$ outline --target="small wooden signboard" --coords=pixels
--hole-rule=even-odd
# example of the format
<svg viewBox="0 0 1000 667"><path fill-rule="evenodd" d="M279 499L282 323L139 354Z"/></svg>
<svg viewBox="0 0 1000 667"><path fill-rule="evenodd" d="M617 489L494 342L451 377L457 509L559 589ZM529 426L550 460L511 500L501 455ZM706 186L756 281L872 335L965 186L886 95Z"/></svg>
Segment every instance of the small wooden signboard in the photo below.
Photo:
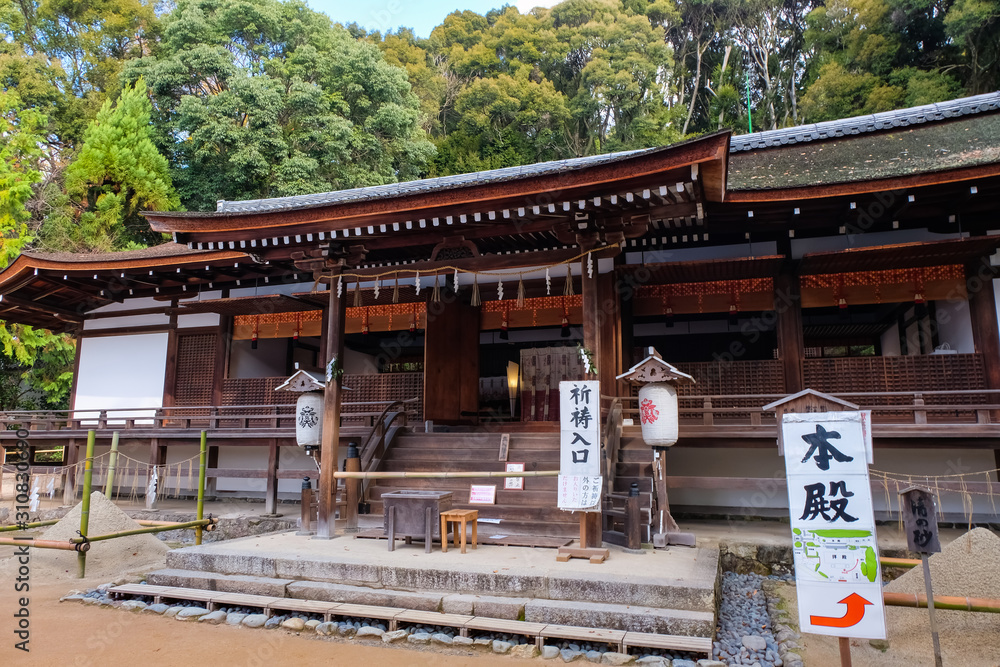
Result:
<svg viewBox="0 0 1000 667"><path fill-rule="evenodd" d="M929 554L941 551L938 528L935 496L929 489L913 486L899 492L900 498L900 507L909 550L920 554L925 582L925 588L935 661L935 667L943 667L940 644L936 623L931 574L929 563Z"/></svg>
<svg viewBox="0 0 1000 667"><path fill-rule="evenodd" d="M935 497L929 489L914 486L900 492L900 501L902 517L907 539L908 549L913 552L923 554L937 553L941 551L938 527Z"/></svg>
<svg viewBox="0 0 1000 667"><path fill-rule="evenodd" d="M496 492L496 485L470 485L469 504L482 504L491 505L495 504Z"/></svg>
<svg viewBox="0 0 1000 667"><path fill-rule="evenodd" d="M506 462L508 458L509 444L510 435L507 433L503 433L505 434L501 434L500 441L499 456L498 460L502 462Z"/></svg>
<svg viewBox="0 0 1000 667"><path fill-rule="evenodd" d="M524 477L505 477L504 488L506 490L524 490ZM506 472L523 472L525 469L525 463L521 462L506 462Z"/></svg>

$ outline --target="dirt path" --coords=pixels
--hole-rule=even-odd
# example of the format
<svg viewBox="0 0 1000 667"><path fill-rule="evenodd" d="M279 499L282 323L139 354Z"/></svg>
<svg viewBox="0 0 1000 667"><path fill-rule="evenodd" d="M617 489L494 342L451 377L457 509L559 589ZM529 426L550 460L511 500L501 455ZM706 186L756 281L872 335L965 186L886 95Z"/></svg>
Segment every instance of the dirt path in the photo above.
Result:
<svg viewBox="0 0 1000 667"><path fill-rule="evenodd" d="M55 666L78 667L138 664L145 666L194 664L215 667L281 665L327 665L331 664L441 666L528 665L536 662L468 650L447 652L407 646L388 647L295 634L282 630L256 630L226 626L208 626L155 616L57 601L71 589L92 587L106 582L101 580L32 581L30 593L30 653L14 649L15 613L20 593L15 593L9 555L0 566L0 665L51 667Z"/></svg>

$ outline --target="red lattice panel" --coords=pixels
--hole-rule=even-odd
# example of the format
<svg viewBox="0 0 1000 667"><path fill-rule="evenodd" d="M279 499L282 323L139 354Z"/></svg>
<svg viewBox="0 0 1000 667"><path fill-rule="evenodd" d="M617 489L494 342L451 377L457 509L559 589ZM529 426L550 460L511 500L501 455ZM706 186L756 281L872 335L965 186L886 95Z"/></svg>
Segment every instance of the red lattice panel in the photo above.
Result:
<svg viewBox="0 0 1000 667"><path fill-rule="evenodd" d="M180 406L206 406L212 404L212 396L216 350L216 333L203 333L201 334L179 334L177 346L177 364L176 383L174 391L174 404Z"/></svg>

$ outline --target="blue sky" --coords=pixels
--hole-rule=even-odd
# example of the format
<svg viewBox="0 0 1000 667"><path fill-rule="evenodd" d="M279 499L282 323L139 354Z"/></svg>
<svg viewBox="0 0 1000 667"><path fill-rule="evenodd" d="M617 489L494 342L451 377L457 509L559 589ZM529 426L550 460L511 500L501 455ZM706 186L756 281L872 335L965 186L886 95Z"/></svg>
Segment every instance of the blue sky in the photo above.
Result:
<svg viewBox="0 0 1000 667"><path fill-rule="evenodd" d="M355 22L370 30L386 31L395 29L401 26L413 28L418 37L427 37L435 26L439 25L448 14L457 10L470 10L483 14L493 8L509 3L525 13L535 6L554 6L559 0L307 0L309 7L326 14L339 23Z"/></svg>

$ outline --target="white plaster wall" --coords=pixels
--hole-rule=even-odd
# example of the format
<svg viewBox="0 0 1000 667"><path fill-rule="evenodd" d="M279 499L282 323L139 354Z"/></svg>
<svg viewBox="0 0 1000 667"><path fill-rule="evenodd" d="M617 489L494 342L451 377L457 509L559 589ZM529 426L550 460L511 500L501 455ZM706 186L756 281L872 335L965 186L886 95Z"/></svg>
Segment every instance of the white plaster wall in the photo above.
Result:
<svg viewBox="0 0 1000 667"><path fill-rule="evenodd" d="M756 449L675 447L667 455L667 474L671 476L710 476L785 479L785 464L775 448ZM913 475L913 482L923 481L922 475L937 476L993 470L996 466L992 449L919 450L897 449L875 449L873 470ZM741 514L752 517L761 514L773 516L776 510L788 510L787 493L783 485L770 484L765 481L755 490L711 490L678 488L670 490L670 501L673 506L702 507L712 506L736 508ZM954 521L964 514L962 497L959 493L945 492L939 500L943 512ZM994 511L988 496L972 496L975 512L993 516ZM875 492L873 499L875 512L883 512L887 506L885 493ZM986 475L979 475L969 481L986 481ZM888 498L896 510L895 493ZM990 480L997 481L992 474Z"/></svg>
<svg viewBox="0 0 1000 667"><path fill-rule="evenodd" d="M950 301L936 301L936 323L940 344L948 343L951 349L961 353L971 353L975 352L970 311L967 299Z"/></svg>
<svg viewBox="0 0 1000 667"><path fill-rule="evenodd" d="M74 406L77 410L95 408L101 409L141 407L161 407L163 395L168 333L158 333L94 337L83 337L79 343L80 364ZM121 416L141 416L149 411L123 412Z"/></svg>
<svg viewBox="0 0 1000 667"><path fill-rule="evenodd" d="M160 497L176 495L179 484L181 494L190 493L196 493L198 481L200 445L171 445L167 447L166 465L170 465L185 461L180 467L178 480L178 471L176 467L168 469L166 477L160 480L159 493Z"/></svg>
<svg viewBox="0 0 1000 667"><path fill-rule="evenodd" d="M154 308L165 308L169 305L163 301L159 301L150 297L145 298L127 298L120 302L115 302L90 311L96 313L121 312L139 309Z"/></svg>
<svg viewBox="0 0 1000 667"><path fill-rule="evenodd" d="M220 446L218 460L220 468L259 470L266 470L268 458L268 448L260 446ZM244 491L262 495L266 490L266 479L220 478L215 485L218 492L235 491Z"/></svg>
<svg viewBox="0 0 1000 667"><path fill-rule="evenodd" d="M198 313L200 314L179 315L177 321L178 328L184 328L218 326L221 320L220 314L212 313Z"/></svg>
<svg viewBox="0 0 1000 667"><path fill-rule="evenodd" d="M169 323L169 317L165 314L156 314L128 315L124 313L119 317L111 317L84 321L84 331L116 329L127 327L149 326L156 325L166 327Z"/></svg>
<svg viewBox="0 0 1000 667"><path fill-rule="evenodd" d="M306 455L304 448L298 447L285 446L280 448L279 470L309 470L313 472L309 475L314 489L317 488L318 471L313 458ZM292 494L296 497L300 497L302 485L301 479L278 479L278 490L280 494Z"/></svg>

